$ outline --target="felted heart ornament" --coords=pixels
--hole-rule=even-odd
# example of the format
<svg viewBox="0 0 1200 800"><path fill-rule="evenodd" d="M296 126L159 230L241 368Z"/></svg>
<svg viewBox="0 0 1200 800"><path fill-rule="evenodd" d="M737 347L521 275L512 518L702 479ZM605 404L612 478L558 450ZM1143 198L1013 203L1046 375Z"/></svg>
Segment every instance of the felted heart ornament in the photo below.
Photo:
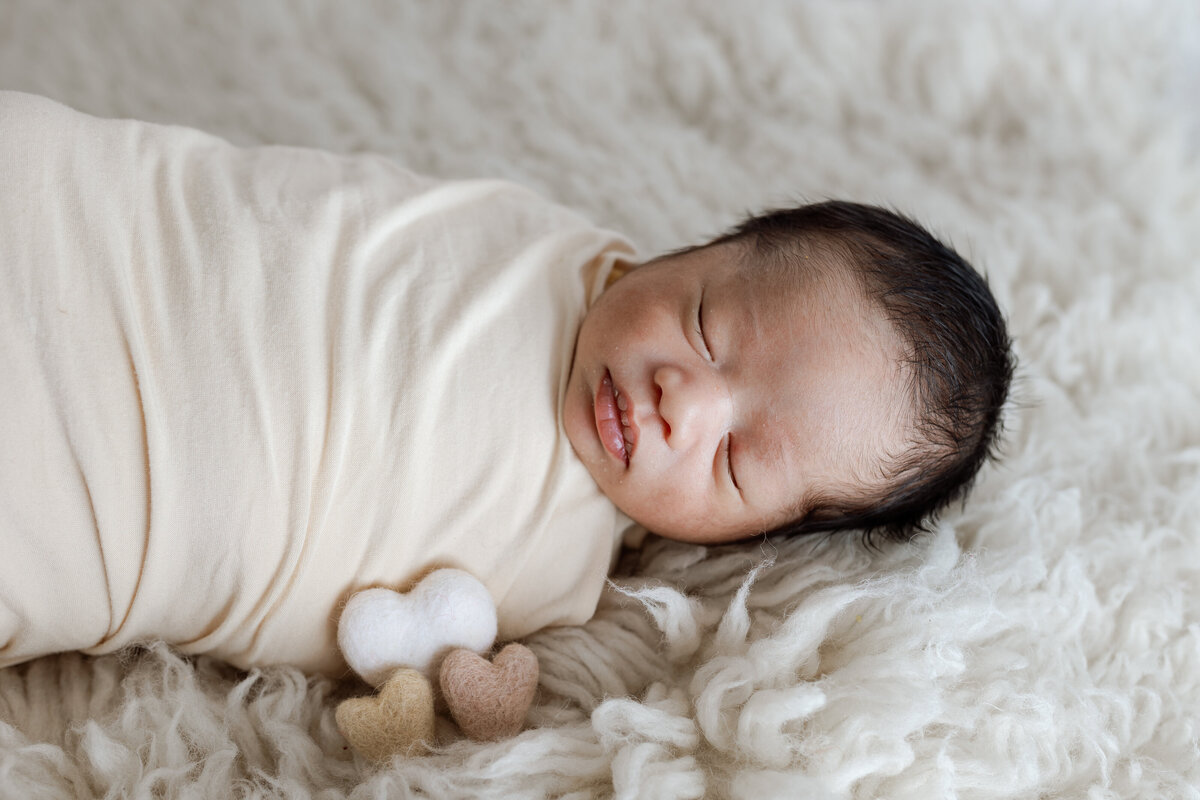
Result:
<svg viewBox="0 0 1200 800"><path fill-rule="evenodd" d="M525 646L514 643L503 648L490 663L475 653L461 649L452 651L442 662L439 676L441 691L453 718L468 737L477 741L491 741L511 737L520 731L537 688L539 667L536 655Z"/></svg>
<svg viewBox="0 0 1200 800"><path fill-rule="evenodd" d="M343 736L357 752L377 763L384 763L394 755L417 755L425 751L434 741L435 722L433 692L429 680L419 672L411 669L400 669L395 672L376 696L346 699L339 704L335 713L336 724Z"/></svg>
<svg viewBox="0 0 1200 800"><path fill-rule="evenodd" d="M455 569L441 569L430 573L405 595L382 587L359 591L349 599L339 619L338 644L349 666L375 688L383 684L397 668L415 669L432 679L441 658L452 649L459 648L480 652L490 650L497 633L497 617L494 603L486 587L469 573Z"/></svg>

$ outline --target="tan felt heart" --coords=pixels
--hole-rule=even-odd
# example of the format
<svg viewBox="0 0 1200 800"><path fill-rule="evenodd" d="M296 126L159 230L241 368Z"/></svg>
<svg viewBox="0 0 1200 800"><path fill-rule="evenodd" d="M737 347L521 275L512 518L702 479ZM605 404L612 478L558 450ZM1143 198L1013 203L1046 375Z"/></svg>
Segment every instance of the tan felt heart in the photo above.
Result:
<svg viewBox="0 0 1200 800"><path fill-rule="evenodd" d="M399 669L387 680L376 696L347 699L338 705L335 716L338 729L356 751L377 763L386 762L395 754L420 755L434 740L434 713L432 688L429 681L420 672L410 669Z"/></svg>
<svg viewBox="0 0 1200 800"><path fill-rule="evenodd" d="M520 731L537 688L538 676L537 656L525 646L515 643L506 645L490 664L475 653L464 649L453 650L443 661L440 671L441 690L454 719L467 736L478 741L496 740L512 736Z"/></svg>

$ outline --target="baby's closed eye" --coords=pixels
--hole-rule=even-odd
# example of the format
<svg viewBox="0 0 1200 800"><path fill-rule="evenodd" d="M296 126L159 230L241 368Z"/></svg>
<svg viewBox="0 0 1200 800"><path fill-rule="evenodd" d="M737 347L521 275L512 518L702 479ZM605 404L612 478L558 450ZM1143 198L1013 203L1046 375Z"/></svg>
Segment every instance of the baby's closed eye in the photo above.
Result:
<svg viewBox="0 0 1200 800"><path fill-rule="evenodd" d="M713 357L708 339L706 335L703 323L703 313L705 293L702 289L697 307L695 322L695 328L698 335L703 346L705 356L711 361Z"/></svg>

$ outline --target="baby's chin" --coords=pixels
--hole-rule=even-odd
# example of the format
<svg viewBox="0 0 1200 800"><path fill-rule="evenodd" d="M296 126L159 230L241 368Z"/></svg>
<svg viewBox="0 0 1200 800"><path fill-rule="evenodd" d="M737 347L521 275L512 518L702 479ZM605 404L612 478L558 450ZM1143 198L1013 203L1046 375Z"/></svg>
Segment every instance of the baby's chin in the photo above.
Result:
<svg viewBox="0 0 1200 800"><path fill-rule="evenodd" d="M664 520L654 513L642 514L639 508L626 508L609 497L620 511L649 532L666 539L686 543L706 545L725 544L745 540L755 535L739 530L731 530L714 527L709 521L695 520Z"/></svg>

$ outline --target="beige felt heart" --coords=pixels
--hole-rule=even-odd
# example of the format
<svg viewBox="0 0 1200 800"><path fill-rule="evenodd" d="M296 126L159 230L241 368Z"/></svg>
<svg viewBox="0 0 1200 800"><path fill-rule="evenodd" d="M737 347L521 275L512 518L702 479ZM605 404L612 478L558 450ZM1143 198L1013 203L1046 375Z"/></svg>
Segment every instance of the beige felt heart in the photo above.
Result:
<svg viewBox="0 0 1200 800"><path fill-rule="evenodd" d="M338 705L335 716L338 729L356 751L377 763L386 762L395 754L420 755L434 740L434 716L432 684L419 672L411 669L399 669L387 680L376 696L347 699Z"/></svg>
<svg viewBox="0 0 1200 800"><path fill-rule="evenodd" d="M536 655L526 647L516 643L505 646L491 663L469 650L460 649L452 651L442 663L440 671L440 687L452 716L467 736L478 741L498 740L514 735L521 730L527 712L536 691L538 679L538 663Z"/></svg>

